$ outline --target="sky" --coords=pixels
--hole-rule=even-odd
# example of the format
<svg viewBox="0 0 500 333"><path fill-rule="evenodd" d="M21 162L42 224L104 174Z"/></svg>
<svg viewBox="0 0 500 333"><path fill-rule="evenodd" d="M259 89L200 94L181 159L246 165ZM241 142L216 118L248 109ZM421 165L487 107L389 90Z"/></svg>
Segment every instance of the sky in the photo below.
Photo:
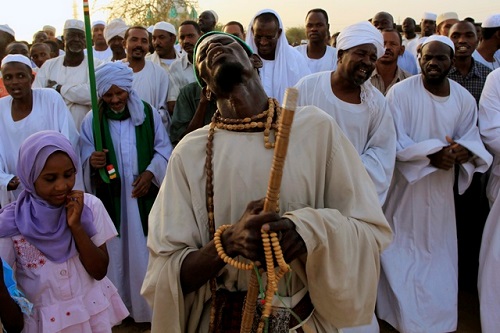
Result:
<svg viewBox="0 0 500 333"><path fill-rule="evenodd" d="M424 12L432 12L438 14L449 11L455 11L461 19L469 16L481 23L487 16L496 13L500 14L500 1L496 0L420 0L412 1L390 0L312 0L308 1L300 0L198 0L197 13L209 9L215 10L219 16L219 22L223 23L233 20L241 22L245 28L255 13L263 8L271 8L279 13L286 28L303 26L307 11L314 8L323 8L329 15L331 33L341 30L344 26L371 18L376 12L386 11L392 14L396 23L401 23L405 17L413 17L418 23ZM83 19L83 0L76 0L75 11L73 5L73 0L1 0L0 11L0 24L8 24L16 33L16 40L25 40L31 42L33 34L46 24L50 24L56 27L58 36L62 33L64 21L69 18L73 18L75 12L78 19ZM89 0L92 20L107 20L108 13L101 9L111 0Z"/></svg>

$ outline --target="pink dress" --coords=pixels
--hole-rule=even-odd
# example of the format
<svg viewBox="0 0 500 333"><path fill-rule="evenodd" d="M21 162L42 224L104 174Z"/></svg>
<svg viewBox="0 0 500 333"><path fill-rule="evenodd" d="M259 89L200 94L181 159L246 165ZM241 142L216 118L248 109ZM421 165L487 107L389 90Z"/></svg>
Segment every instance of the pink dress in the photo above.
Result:
<svg viewBox="0 0 500 333"><path fill-rule="evenodd" d="M103 332L111 332L112 327L128 316L128 312L115 287L107 277L98 281L89 275L77 255L60 264L49 261L42 253L25 239L21 234L10 238L0 238L0 256L11 265L16 264L16 277L19 288L34 305L33 312L29 317L25 315L25 323L24 332L69 332L73 333L86 332L90 333ZM103 205L99 199L89 194L85 194L84 200L93 213L93 220L97 233L91 239L96 246L100 246L118 234Z"/></svg>

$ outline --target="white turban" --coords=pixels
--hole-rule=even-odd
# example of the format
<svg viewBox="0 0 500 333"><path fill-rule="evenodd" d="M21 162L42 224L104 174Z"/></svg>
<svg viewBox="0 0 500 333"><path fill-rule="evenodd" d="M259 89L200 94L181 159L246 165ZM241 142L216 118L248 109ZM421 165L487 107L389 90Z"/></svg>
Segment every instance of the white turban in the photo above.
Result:
<svg viewBox="0 0 500 333"><path fill-rule="evenodd" d="M18 62L22 63L26 65L27 65L31 70L32 66L30 59L23 55L19 54L7 54L2 60L1 65L2 69L4 65L8 63L14 62Z"/></svg>
<svg viewBox="0 0 500 333"><path fill-rule="evenodd" d="M342 30L337 38L337 45L336 43L337 50L347 50L353 47L358 46L364 44L372 44L376 47L377 51L377 59L384 55L385 51L383 37L380 31L376 28L370 23L366 21L363 21L358 23L351 25L347 27Z"/></svg>
<svg viewBox="0 0 500 333"><path fill-rule="evenodd" d="M215 23L219 22L218 21L218 17L217 13L213 10L207 10L207 12L210 12L213 16L215 20Z"/></svg>
<svg viewBox="0 0 500 333"><path fill-rule="evenodd" d="M15 33L13 29L7 24L3 24L5 25L0 25L0 31L1 31L5 32L9 34L13 37L15 38Z"/></svg>
<svg viewBox="0 0 500 333"><path fill-rule="evenodd" d="M42 29L44 31L52 31L55 35L56 29L56 28L50 25L44 25Z"/></svg>
<svg viewBox="0 0 500 333"><path fill-rule="evenodd" d="M100 98L114 85L128 92L129 95L127 104L133 125L136 126L141 125L144 121L145 117L144 110L144 105L137 93L132 87L133 77L133 71L127 64L121 61L117 61L115 62L111 62L105 63L97 67L95 73L96 83L98 95Z"/></svg>
<svg viewBox="0 0 500 333"><path fill-rule="evenodd" d="M84 22L80 20L72 19L68 19L67 21L66 19L64 26L64 30L71 29L75 29L83 31L85 31L84 24Z"/></svg>
<svg viewBox="0 0 500 333"><path fill-rule="evenodd" d="M92 24L92 28L97 25L101 25L106 26L106 22L102 20L96 20L98 21L94 21Z"/></svg>
<svg viewBox="0 0 500 333"><path fill-rule="evenodd" d="M124 38L125 34L125 33L128 28L127 24L122 20L122 19L118 18L109 22L109 24L105 27L104 32L104 37L107 43L113 38L117 36Z"/></svg>
<svg viewBox="0 0 500 333"><path fill-rule="evenodd" d="M449 37L440 35L432 35L428 37L422 42L422 48L427 44L434 41L440 42L448 46L455 52L455 49L454 44Z"/></svg>

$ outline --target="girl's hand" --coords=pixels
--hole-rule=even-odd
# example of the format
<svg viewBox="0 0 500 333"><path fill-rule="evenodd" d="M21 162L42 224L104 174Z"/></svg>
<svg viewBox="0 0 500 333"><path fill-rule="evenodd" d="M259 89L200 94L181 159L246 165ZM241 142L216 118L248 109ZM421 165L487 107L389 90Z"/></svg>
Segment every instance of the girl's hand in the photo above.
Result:
<svg viewBox="0 0 500 333"><path fill-rule="evenodd" d="M67 198L66 210L67 218L67 223L70 228L80 226L80 220L84 205L84 192L82 191L74 190L70 192Z"/></svg>

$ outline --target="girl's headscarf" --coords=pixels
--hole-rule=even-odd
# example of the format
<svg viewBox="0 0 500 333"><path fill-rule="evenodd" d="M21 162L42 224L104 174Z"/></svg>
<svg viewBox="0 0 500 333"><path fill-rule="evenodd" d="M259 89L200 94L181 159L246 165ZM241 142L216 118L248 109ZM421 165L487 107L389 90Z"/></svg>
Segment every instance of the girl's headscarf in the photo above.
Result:
<svg viewBox="0 0 500 333"><path fill-rule="evenodd" d="M0 210L0 237L10 237L21 234L50 260L60 264L78 253L70 230L67 224L66 211L65 205L54 207L39 197L36 193L34 184L42 171L49 156L58 151L66 153L72 161L76 171L78 163L78 159L72 146L68 139L60 133L55 131L40 131L28 137L20 147L17 168L17 175L24 187L17 200ZM85 205L80 219L84 229L90 237L97 233L92 221L93 217L90 208Z"/></svg>

